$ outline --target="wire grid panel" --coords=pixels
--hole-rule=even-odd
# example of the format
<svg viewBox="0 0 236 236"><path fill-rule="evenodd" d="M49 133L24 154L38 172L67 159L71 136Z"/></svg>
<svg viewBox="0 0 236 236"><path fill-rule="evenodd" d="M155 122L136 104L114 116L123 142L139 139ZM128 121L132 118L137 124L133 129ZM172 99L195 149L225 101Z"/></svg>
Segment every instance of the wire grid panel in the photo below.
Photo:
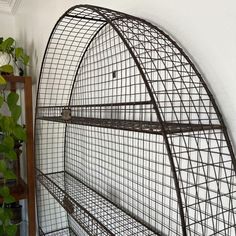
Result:
<svg viewBox="0 0 236 236"><path fill-rule="evenodd" d="M36 151L37 155L36 162L37 168L38 168L45 173L48 173L62 171L64 170L64 158L65 128L65 124L52 122L44 120L37 120L35 128L36 130L37 135L36 139L38 140L35 146Z"/></svg>
<svg viewBox="0 0 236 236"><path fill-rule="evenodd" d="M68 223L66 211L62 208L61 208L59 204L51 194L37 181L37 205L38 221L41 228L41 232L40 235L66 235L67 230L64 230L64 228L68 227ZM57 234L62 228L64 233L62 234Z"/></svg>
<svg viewBox="0 0 236 236"><path fill-rule="evenodd" d="M82 62L78 71L77 79L74 84L73 91L71 98L71 105L90 105L90 109L93 105L97 105L97 112L93 109L88 115L89 117L98 114L100 118L133 120L147 120L156 121L157 119L155 112L152 108L151 98L145 86L143 86L143 80L137 67L126 47L118 35L111 26L108 25L102 28L91 43L85 54ZM111 104L112 110L106 109L109 107L102 106L103 110L99 110L99 104ZM133 102L133 107L129 106ZM123 106L118 106L119 104L123 104Z"/></svg>
<svg viewBox="0 0 236 236"><path fill-rule="evenodd" d="M235 226L235 173L236 167L234 154L221 115L211 94L198 71L182 49L163 31L142 19L107 9L88 5L81 5L68 10L59 20L50 37L41 71L37 102L36 129L36 149L39 156L37 167L41 172L42 184L53 193L59 193L58 201L63 204L63 194L70 192L69 198L74 202L81 200L72 190L78 188L78 192L83 192L85 187L91 195L89 199L95 203L98 196L106 203L111 203L122 213L123 221L118 217L108 219L116 221L115 235L152 235L148 233L132 231L140 228L134 222L126 232L117 225L130 217L136 222L141 223L153 233L160 235L236 235ZM93 213L97 217L95 221L99 228L109 212L105 210L97 215L95 206L84 203L88 211L85 215ZM57 176L58 173L63 173L63 183L58 183L53 180L49 181L48 176ZM89 232L93 227L84 225L83 229L93 235L96 230ZM65 110L70 112L69 118L62 117ZM112 236L111 229L107 226L105 232ZM69 206L67 210L69 215L73 215Z"/></svg>
<svg viewBox="0 0 236 236"><path fill-rule="evenodd" d="M158 107L162 120L183 123L219 123L218 118L208 95L201 80L199 78L192 66L187 60L183 54L168 38L155 28L139 20L121 18L112 22L121 32L126 41L128 42L140 64L158 105Z"/></svg>
<svg viewBox="0 0 236 236"><path fill-rule="evenodd" d="M86 236L88 235L86 231L84 231L82 227L69 215L68 216L68 222L70 229L70 231L71 235L69 236Z"/></svg>
<svg viewBox="0 0 236 236"><path fill-rule="evenodd" d="M47 189L61 205L82 227L91 235L95 236L96 235L113 235L109 229L101 222L88 211L84 205L80 203L79 199L75 198L70 194L74 192L67 192L67 187L70 187L74 181L70 182L67 182L64 173L60 172L61 173L55 173L47 175L40 173L38 176L39 182L47 188ZM73 191L78 191L83 193L83 185L80 189L78 185L77 188L74 188ZM65 182L70 184L66 186Z"/></svg>
<svg viewBox="0 0 236 236"><path fill-rule="evenodd" d="M134 218L140 221L156 233L163 232L171 232L177 235L180 234L180 221L177 204L177 199L167 153L161 136L132 132L73 125L68 125L67 130L66 164L65 170L101 195L108 199L125 212L129 214ZM117 230L115 235L120 235Z"/></svg>
<svg viewBox="0 0 236 236"><path fill-rule="evenodd" d="M40 93L38 93L38 106L45 106L49 105L53 106L60 105L67 105L70 97L70 94L78 66L86 46L91 40L98 27L105 23L102 21L89 21L81 18L79 19L75 19L69 15L65 15L65 17L58 22L54 29L47 46L48 50L45 52L44 61L41 71L40 82L39 87ZM81 15L87 15L87 9L81 9Z"/></svg>
<svg viewBox="0 0 236 236"><path fill-rule="evenodd" d="M232 162L224 136L221 130L211 130L207 131L203 131L190 133L184 135L171 135L170 137L172 150L174 154L173 156L175 163L181 190L182 195L185 200L183 207L187 218L187 228L192 235L235 235L235 214L233 210L236 202L236 182L234 169Z"/></svg>

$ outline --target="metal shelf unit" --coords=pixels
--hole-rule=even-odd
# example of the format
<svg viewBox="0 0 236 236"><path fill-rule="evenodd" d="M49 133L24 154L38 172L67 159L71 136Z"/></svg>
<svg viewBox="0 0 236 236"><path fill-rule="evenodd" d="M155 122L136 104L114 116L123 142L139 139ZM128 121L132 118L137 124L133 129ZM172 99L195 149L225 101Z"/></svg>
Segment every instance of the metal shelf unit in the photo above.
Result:
<svg viewBox="0 0 236 236"><path fill-rule="evenodd" d="M142 19L123 13L104 8L88 5L79 5L68 10L57 22L49 38L42 65L37 97L35 132L37 163L37 204L40 235L92 235L141 236L148 235L185 236L236 235L235 227L236 181L236 161L222 116L211 93L199 72L181 47L161 29Z"/></svg>

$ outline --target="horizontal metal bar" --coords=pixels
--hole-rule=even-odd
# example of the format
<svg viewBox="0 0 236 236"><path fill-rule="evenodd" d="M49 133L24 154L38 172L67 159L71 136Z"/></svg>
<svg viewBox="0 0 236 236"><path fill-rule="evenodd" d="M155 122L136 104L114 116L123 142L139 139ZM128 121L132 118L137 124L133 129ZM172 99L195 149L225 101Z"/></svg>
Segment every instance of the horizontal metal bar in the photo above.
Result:
<svg viewBox="0 0 236 236"><path fill-rule="evenodd" d="M52 109L57 108L62 108L62 109L66 107L68 108L72 108L89 107L97 107L114 106L128 106L145 105L152 104L152 102L150 101L141 101L139 102L129 102L113 103L96 104L74 105L64 106L38 106L38 109L43 109L43 108L47 109L52 108Z"/></svg>
<svg viewBox="0 0 236 236"><path fill-rule="evenodd" d="M79 16L75 15L65 14L66 17L68 17L82 19L90 21L94 21L103 22L105 23L106 21L105 20L97 19L86 17Z"/></svg>

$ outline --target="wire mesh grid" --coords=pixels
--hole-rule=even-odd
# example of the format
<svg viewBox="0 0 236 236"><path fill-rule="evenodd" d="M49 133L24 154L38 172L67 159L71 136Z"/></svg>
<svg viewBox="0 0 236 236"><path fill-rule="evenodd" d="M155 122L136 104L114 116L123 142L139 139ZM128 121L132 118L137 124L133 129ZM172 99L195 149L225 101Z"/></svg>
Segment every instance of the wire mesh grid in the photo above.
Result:
<svg viewBox="0 0 236 236"><path fill-rule="evenodd" d="M37 212L38 216L38 220L41 222L39 235L56 235L60 232L61 233L66 231L68 230L64 229L68 227L68 223L66 211L62 208L61 208L59 204L49 192L39 183L37 183L37 205L38 209Z"/></svg>
<svg viewBox="0 0 236 236"><path fill-rule="evenodd" d="M56 230L56 231L48 233L45 234L42 230L41 228L40 230L40 234L38 235L43 236L69 236L67 235L74 236L82 236L85 234L81 234L79 229L77 232L80 234L75 233L74 231L69 228L65 228L65 229Z"/></svg>
<svg viewBox="0 0 236 236"><path fill-rule="evenodd" d="M179 222L176 192L175 191L167 153L163 144L163 137L159 136L141 133L99 128L70 125L67 128L67 140L66 155L67 160L65 168L70 174L84 183L138 221L140 221L154 232L158 232L167 228L174 233L179 232L178 226ZM130 229L130 232L135 232L136 228L134 223L134 229ZM115 235L123 235L117 231ZM169 226L169 220L173 222ZM127 232L125 235L133 235ZM116 215L115 219L119 219Z"/></svg>
<svg viewBox="0 0 236 236"><path fill-rule="evenodd" d="M70 229L70 236L86 236L88 235L84 229L68 214L68 221Z"/></svg>
<svg viewBox="0 0 236 236"><path fill-rule="evenodd" d="M236 235L235 226L235 159L222 117L210 92L198 71L183 50L164 31L141 19L108 9L87 5L81 5L68 10L58 21L49 39L42 66L37 100L36 119L36 145L38 177L39 226L54 235L170 235ZM59 227L54 221L57 206L64 215L61 220L67 223ZM53 205L51 210L46 209L48 196L57 200L61 204Z"/></svg>

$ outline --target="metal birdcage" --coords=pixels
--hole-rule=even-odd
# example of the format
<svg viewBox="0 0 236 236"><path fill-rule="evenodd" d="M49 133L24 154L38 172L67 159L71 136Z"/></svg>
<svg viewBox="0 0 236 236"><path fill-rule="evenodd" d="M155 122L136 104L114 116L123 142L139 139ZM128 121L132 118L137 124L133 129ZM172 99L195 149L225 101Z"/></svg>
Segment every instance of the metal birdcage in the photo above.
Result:
<svg viewBox="0 0 236 236"><path fill-rule="evenodd" d="M139 236L164 235L172 236L181 235L185 236L236 235L235 226L236 162L224 122L212 95L202 77L182 48L161 29L142 19L112 10L90 5L79 5L68 10L57 22L49 38L42 65L37 96L36 120L37 200L39 227L40 235L100 235Z"/></svg>

